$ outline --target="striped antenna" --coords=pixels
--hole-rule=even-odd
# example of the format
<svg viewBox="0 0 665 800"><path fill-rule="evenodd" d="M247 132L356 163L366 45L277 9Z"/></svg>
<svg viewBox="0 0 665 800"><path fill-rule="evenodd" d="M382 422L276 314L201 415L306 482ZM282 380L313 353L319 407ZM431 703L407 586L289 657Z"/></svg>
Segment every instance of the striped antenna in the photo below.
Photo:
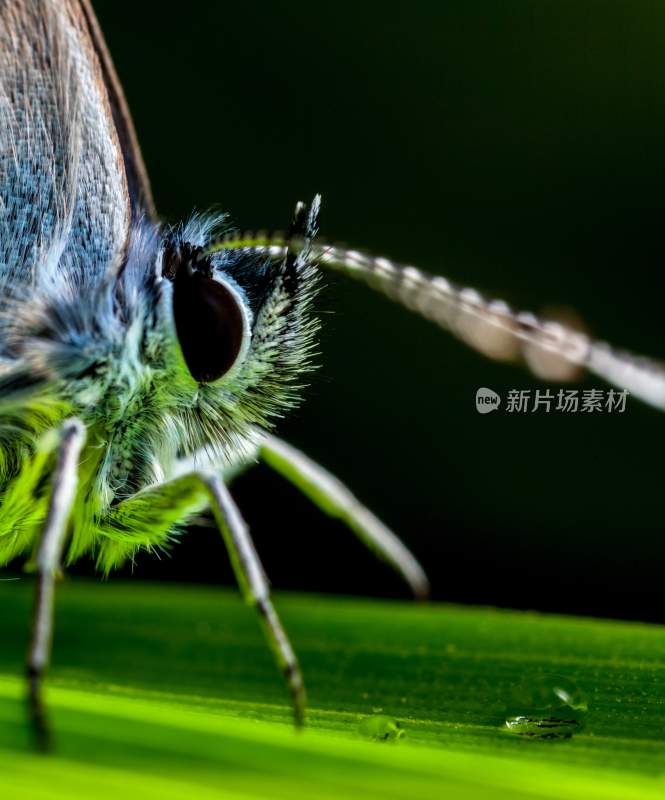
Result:
<svg viewBox="0 0 665 800"><path fill-rule="evenodd" d="M584 369L652 405L665 411L665 363L616 349L568 326L552 320L542 320L530 313L513 311L504 301L486 298L474 289L457 286L441 276L433 276L415 267L315 240L311 246L310 259L362 281L401 305L444 328L484 355L499 360L524 362L538 377L553 381L575 380ZM276 235L246 233L241 235L230 234L213 245L209 251L239 249L280 259L285 256L287 245L292 252L305 246L304 241Z"/></svg>

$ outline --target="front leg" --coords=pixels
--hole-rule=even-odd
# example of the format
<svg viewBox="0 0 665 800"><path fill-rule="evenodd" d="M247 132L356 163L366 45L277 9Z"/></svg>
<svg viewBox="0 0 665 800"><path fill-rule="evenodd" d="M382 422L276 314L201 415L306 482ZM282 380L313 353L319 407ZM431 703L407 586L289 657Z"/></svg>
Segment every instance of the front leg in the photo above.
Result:
<svg viewBox="0 0 665 800"><path fill-rule="evenodd" d="M146 530L162 527L165 519L186 518L191 511L199 507L202 493L206 495L225 543L240 589L247 602L255 607L260 615L267 639L291 692L295 722L299 727L304 721L305 693L300 667L285 630L273 606L266 577L247 526L221 477L216 472L192 471L168 482L150 487L123 501L112 511L100 527L100 532L111 538L124 538L128 530L135 535L138 528Z"/></svg>
<svg viewBox="0 0 665 800"><path fill-rule="evenodd" d="M37 577L32 634L27 657L28 699L30 718L38 749L48 750L52 742L42 696L42 681L50 660L53 629L55 583L60 567L69 518L76 494L79 456L85 440L85 428L78 419L73 418L66 421L61 427L57 459L52 481L52 490L46 519L36 552L36 567Z"/></svg>
<svg viewBox="0 0 665 800"><path fill-rule="evenodd" d="M363 505L339 479L294 446L266 432L254 429L253 449L249 449L229 466L224 467L213 459L204 451L198 451L191 457L180 460L175 464L170 477L175 478L196 470L197 464L222 472L227 483L259 458L289 481L325 513L344 522L357 537L380 558L390 565L407 583L416 598L425 600L429 595L429 581L421 565L397 535L386 526L370 509Z"/></svg>
<svg viewBox="0 0 665 800"><path fill-rule="evenodd" d="M429 581L421 565L399 538L372 512L360 502L341 481L305 454L288 443L270 434L263 433L259 442L259 455L268 465L288 480L324 512L343 521L367 546L401 575L417 599L426 599L429 594Z"/></svg>

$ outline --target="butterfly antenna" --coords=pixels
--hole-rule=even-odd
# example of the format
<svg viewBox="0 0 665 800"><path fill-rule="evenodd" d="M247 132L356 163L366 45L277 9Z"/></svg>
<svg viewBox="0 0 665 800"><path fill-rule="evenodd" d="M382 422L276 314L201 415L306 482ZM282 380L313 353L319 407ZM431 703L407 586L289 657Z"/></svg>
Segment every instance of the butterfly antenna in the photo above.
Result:
<svg viewBox="0 0 665 800"><path fill-rule="evenodd" d="M486 298L475 289L456 285L442 276L432 275L418 268L344 247L312 240L320 200L316 197L311 207L309 227L304 222L307 210L299 203L289 236L260 234L229 235L215 245L214 249L244 249L277 258L296 253L329 268L359 280L401 305L445 329L484 355L497 360L525 363L535 374L546 380L565 381L576 379L584 369L652 405L665 411L665 363L617 349L557 321L542 319L530 313L516 311L501 300Z"/></svg>

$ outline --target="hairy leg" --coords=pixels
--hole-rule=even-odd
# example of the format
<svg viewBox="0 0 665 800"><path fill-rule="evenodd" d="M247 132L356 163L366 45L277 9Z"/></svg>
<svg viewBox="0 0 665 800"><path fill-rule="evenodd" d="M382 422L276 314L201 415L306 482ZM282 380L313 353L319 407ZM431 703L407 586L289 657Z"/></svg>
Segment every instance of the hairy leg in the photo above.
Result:
<svg viewBox="0 0 665 800"><path fill-rule="evenodd" d="M50 660L53 625L55 583L60 567L62 554L67 531L67 524L76 493L80 452L85 440L85 428L79 420L73 418L66 421L61 428L56 464L52 479L52 487L47 516L36 553L36 567L37 577L32 634L27 657L28 699L31 721L38 748L48 750L51 742L48 723L42 697L42 681Z"/></svg>
<svg viewBox="0 0 665 800"><path fill-rule="evenodd" d="M217 463L204 451L199 451L191 457L177 462L170 477L175 477L186 474L199 468L223 472L225 482L229 482L260 459L290 482L325 513L339 519L347 525L369 549L391 566L405 581L417 599L426 599L429 594L429 582L421 565L396 534L354 496L352 492L337 478L301 451L279 438L256 429L252 447L228 467Z"/></svg>
<svg viewBox="0 0 665 800"><path fill-rule="evenodd" d="M269 643L288 684L291 693L296 725L300 725L304 722L305 702L305 694L301 671L291 644L271 601L268 582L252 540L247 526L223 481L216 475L205 479L212 498L212 509L225 541L239 585L247 601L254 605L260 614Z"/></svg>
<svg viewBox="0 0 665 800"><path fill-rule="evenodd" d="M179 515L181 519L198 506L202 492L206 495L225 543L239 586L244 597L259 613L268 642L285 677L291 693L296 724L301 725L304 719L305 693L299 665L286 633L272 603L267 580L247 526L221 477L213 470L197 470L177 477L167 482L150 487L119 503L102 523L101 530L109 538L133 536L139 529L162 528Z"/></svg>
<svg viewBox="0 0 665 800"><path fill-rule="evenodd" d="M265 462L293 484L322 510L331 516L341 519L364 543L398 572L408 584L416 597L423 599L429 594L429 582L422 567L397 536L354 496L349 489L334 476L302 452L281 439L264 433L259 443L259 455Z"/></svg>

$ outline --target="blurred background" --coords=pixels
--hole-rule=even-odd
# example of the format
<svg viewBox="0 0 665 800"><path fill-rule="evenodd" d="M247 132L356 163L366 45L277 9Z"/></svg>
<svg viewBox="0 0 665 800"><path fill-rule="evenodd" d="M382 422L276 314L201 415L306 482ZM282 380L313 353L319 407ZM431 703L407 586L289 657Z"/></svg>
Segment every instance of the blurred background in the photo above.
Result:
<svg viewBox="0 0 665 800"><path fill-rule="evenodd" d="M535 312L550 305L574 307L597 336L638 352L665 357L662 329L665 184L665 7L645 0L593 0L376 3L250 2L122 3L98 0L94 4L132 109L160 212L170 222L215 204L228 211L241 228L284 228L296 201L323 193L322 236L426 268ZM665 621L663 486L664 415L631 400L622 415L476 413L476 388L487 385L504 396L511 389L544 389L546 384L517 368L491 363L444 333L355 283L330 274L318 303L323 322L320 363L301 408L278 431L337 474L410 545L430 573L436 600ZM402 597L408 594L388 568L374 560L342 525L326 518L266 467L258 467L233 485L275 588ZM132 569L136 578L231 584L233 579L219 536L212 527L193 529L168 556L141 556ZM598 379L586 379L582 388L605 388Z"/></svg>

